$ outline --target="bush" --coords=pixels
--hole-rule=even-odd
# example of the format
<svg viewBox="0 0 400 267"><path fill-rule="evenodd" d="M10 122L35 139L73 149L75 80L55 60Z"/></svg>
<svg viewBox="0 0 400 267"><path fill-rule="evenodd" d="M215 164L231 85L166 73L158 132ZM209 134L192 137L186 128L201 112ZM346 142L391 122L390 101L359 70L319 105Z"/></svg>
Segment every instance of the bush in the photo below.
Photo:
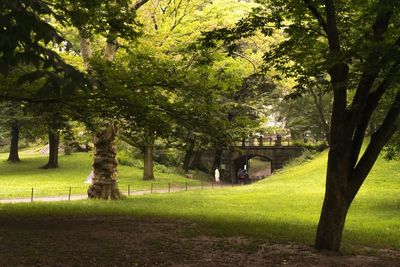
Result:
<svg viewBox="0 0 400 267"><path fill-rule="evenodd" d="M138 168L143 169L143 161L142 159L134 158L129 152L125 150L118 151L117 158L120 165L134 167Z"/></svg>
<svg viewBox="0 0 400 267"><path fill-rule="evenodd" d="M161 164L167 166L171 166L178 167L182 165L183 160L184 156L184 152L180 150L173 148L166 148L168 149L156 150L155 151L154 160Z"/></svg>
<svg viewBox="0 0 400 267"><path fill-rule="evenodd" d="M311 151L321 152L326 149L328 148L328 146L327 144L323 142L324 143L312 143L296 142L293 144L304 148Z"/></svg>
<svg viewBox="0 0 400 267"><path fill-rule="evenodd" d="M293 159L287 162L284 166L286 169L286 167L290 167L302 164L315 158L320 152L321 151L316 150L312 150L305 148L301 156Z"/></svg>

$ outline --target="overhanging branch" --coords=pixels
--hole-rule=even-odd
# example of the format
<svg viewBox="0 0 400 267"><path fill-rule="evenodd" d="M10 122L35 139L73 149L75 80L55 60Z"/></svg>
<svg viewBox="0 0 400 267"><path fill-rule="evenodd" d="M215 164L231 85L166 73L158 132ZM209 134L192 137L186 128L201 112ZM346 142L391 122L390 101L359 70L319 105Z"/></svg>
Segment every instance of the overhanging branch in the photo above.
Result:
<svg viewBox="0 0 400 267"><path fill-rule="evenodd" d="M314 4L311 0L304 0L304 2L306 6L312 14L317 20L319 24L325 33L327 33L327 25L325 20L322 16L320 12L319 12Z"/></svg>
<svg viewBox="0 0 400 267"><path fill-rule="evenodd" d="M383 122L379 128L372 136L369 144L366 150L354 169L352 174L349 180L349 190L348 194L351 199L355 196L374 164L382 149L387 142L398 128L400 126L396 124L400 113L400 90L398 90L395 98Z"/></svg>

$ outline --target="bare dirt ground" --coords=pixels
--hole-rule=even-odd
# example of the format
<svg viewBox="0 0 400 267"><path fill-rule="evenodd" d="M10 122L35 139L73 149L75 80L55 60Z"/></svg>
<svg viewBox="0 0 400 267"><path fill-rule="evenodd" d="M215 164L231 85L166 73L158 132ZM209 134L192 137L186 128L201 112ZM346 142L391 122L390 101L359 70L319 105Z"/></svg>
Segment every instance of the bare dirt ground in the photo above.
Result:
<svg viewBox="0 0 400 267"><path fill-rule="evenodd" d="M372 255L342 256L319 253L308 246L288 243L284 244L270 243L264 240L256 240L246 237L221 237L204 235L196 224L180 221L174 222L158 219L142 219L127 217L74 217L22 218L6 218L0 217L0 266L4 267L15 266L111 266L260 266L400 266L400 252L387 250L377 251Z"/></svg>

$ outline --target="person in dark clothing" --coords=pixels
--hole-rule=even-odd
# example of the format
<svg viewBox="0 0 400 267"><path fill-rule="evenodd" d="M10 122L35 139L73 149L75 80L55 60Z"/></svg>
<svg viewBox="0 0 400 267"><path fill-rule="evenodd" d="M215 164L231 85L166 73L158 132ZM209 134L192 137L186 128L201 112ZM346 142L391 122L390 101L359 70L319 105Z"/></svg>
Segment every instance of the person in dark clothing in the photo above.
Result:
<svg viewBox="0 0 400 267"><path fill-rule="evenodd" d="M247 170L243 169L241 169L239 170L237 175L239 184L245 184L249 177Z"/></svg>

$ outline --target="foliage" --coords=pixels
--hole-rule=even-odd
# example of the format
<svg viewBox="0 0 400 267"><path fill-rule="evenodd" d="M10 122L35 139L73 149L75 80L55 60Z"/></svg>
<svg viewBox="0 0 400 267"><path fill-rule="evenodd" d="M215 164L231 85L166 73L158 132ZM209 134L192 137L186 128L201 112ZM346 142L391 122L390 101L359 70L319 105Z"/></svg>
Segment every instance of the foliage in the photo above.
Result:
<svg viewBox="0 0 400 267"><path fill-rule="evenodd" d="M393 135L393 136L389 141L387 145L386 145L384 149L385 154L384 158L389 160L398 159L400 158L400 132L398 131L397 133Z"/></svg>
<svg viewBox="0 0 400 267"><path fill-rule="evenodd" d="M18 66L34 66L34 70L19 77L20 82L31 82L39 79L44 80L40 89L37 93L39 98L45 95L49 98L60 98L70 94L77 88L83 89L91 82L80 72L64 61L51 47L59 45L67 50L70 48L68 43L53 26L51 26L45 18L52 17L56 19L61 23L65 20L54 12L47 4L42 1L35 0L17 1L8 1L2 0L0 3L0 19L3 29L0 36L0 75L6 75L11 72ZM26 97L14 93L5 95L2 91L2 96L12 100Z"/></svg>

